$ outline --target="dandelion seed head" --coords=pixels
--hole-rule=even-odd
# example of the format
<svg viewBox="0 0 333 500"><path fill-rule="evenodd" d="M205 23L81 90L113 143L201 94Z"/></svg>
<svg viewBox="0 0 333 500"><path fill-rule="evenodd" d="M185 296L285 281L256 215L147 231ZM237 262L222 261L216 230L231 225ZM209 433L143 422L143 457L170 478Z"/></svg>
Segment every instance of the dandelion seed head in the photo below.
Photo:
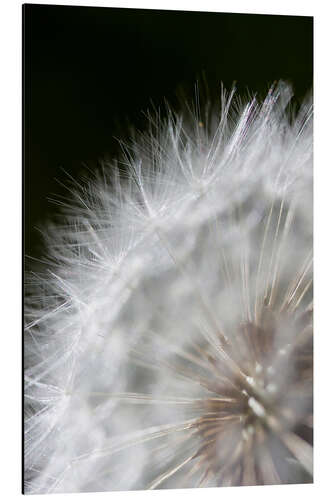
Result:
<svg viewBox="0 0 333 500"><path fill-rule="evenodd" d="M263 103L253 99L243 104L231 93L222 92L220 113L211 113L210 121L177 117L171 111L167 123L151 122L152 129L125 150L126 180L120 175L117 165L105 165L103 173L84 187L74 186L64 225L49 229L50 260L47 271L33 279L27 308L25 389L26 403L25 478L29 493L293 483L310 481L312 472L312 151L311 105L306 101L292 121L288 111L291 95L290 86L280 83L272 87Z"/></svg>

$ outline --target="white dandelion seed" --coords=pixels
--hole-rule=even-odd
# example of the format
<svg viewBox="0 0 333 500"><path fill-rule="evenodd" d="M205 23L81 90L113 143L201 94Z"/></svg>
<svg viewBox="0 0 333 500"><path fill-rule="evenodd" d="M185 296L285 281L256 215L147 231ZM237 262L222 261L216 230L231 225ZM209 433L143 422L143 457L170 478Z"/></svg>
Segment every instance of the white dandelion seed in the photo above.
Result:
<svg viewBox="0 0 333 500"><path fill-rule="evenodd" d="M223 90L220 113L192 122L170 114L166 123L151 121L151 131L126 150L128 179L122 178L115 165L106 165L101 176L82 188L76 186L64 226L49 230L50 260L45 273L36 277L30 286L25 337L25 470L26 492L37 493L312 482L312 108L307 101L293 117L290 110L291 89L282 83L272 87L263 103L253 99L244 104Z"/></svg>

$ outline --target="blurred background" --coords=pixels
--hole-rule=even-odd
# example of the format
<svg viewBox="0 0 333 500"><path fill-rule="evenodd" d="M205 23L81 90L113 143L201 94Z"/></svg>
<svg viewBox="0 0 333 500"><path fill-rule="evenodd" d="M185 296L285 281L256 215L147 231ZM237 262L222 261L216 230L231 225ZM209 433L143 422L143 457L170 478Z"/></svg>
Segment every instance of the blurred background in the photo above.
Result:
<svg viewBox="0 0 333 500"><path fill-rule="evenodd" d="M312 86L313 68L313 17L303 17L143 10L108 8L35 5L23 5L24 125L24 224L25 254L37 258L43 254L41 227L59 208L49 200L68 194L63 186L68 180L67 173L77 179L87 167L95 169L103 158L120 155L118 138L126 140L130 126L141 129L145 127L144 113L148 108L163 106L164 98L176 106L178 89L193 89L196 82L203 74L214 100L221 81L229 88L234 81L241 94L246 91L264 93L275 80L283 79L292 83L297 104Z"/></svg>

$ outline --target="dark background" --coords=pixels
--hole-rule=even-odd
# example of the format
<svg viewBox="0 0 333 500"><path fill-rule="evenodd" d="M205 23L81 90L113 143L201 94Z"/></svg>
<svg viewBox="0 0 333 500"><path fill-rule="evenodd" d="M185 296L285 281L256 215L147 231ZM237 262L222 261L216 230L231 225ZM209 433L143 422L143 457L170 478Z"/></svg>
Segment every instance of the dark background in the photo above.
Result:
<svg viewBox="0 0 333 500"><path fill-rule="evenodd" d="M153 103L158 107L166 97L172 103L178 88L193 88L196 80L204 72L209 88L214 92L221 80L228 87L235 81L240 92L245 90L265 92L272 81L283 78L293 84L296 98L299 102L312 85L313 57L313 18L301 17L166 11L64 6L23 5L24 144L25 240L25 255L37 257L43 253L41 233L35 228L41 227L57 208L48 200L64 194L62 183L69 179L64 170L77 178L85 165L92 167L107 154L111 157L118 154L119 144L114 137L125 138L130 124L140 128L144 127L143 112Z"/></svg>

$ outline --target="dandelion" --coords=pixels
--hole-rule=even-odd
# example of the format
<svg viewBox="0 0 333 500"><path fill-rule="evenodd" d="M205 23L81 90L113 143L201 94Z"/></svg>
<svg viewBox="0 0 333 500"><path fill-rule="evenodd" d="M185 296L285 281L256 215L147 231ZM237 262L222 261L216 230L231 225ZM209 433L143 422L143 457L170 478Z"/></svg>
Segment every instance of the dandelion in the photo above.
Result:
<svg viewBox="0 0 333 500"><path fill-rule="evenodd" d="M234 93L222 91L220 112L183 118L170 112L166 123L150 116L150 129L124 150L125 173L118 163L104 165L103 173L84 186L73 185L64 223L48 230L49 257L45 272L34 276L29 285L25 339L25 477L27 493L39 493L293 483L312 482L312 105L306 101L296 114L292 112L290 86L280 83L272 87L263 102L253 98L243 104Z"/></svg>

